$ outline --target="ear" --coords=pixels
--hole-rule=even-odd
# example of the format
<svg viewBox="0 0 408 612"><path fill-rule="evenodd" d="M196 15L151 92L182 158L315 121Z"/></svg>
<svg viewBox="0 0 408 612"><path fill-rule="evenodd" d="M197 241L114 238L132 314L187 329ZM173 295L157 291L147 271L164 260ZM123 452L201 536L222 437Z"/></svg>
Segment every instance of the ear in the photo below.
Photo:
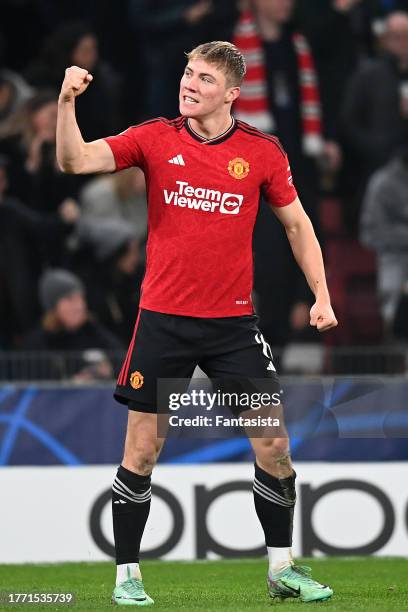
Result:
<svg viewBox="0 0 408 612"><path fill-rule="evenodd" d="M234 88L229 88L226 93L226 97L225 99L227 103L231 103L231 104L239 97L240 93L240 87L232 87Z"/></svg>

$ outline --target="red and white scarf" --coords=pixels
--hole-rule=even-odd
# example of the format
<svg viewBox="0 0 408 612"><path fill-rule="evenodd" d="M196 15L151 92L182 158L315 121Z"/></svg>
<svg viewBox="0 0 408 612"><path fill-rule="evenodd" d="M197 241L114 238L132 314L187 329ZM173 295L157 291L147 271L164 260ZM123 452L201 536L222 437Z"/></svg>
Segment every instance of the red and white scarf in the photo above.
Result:
<svg viewBox="0 0 408 612"><path fill-rule="evenodd" d="M244 10L237 24L234 35L234 43L241 51L246 61L247 71L244 81L241 87L241 93L234 105L234 113L237 118L253 125L264 132L274 132L276 127L274 118L268 104L266 68L262 44L252 13ZM305 154L313 156L321 153L323 143L322 134L320 97L315 67L309 46L304 36L299 33L294 33L292 38L297 58L299 73L301 101L301 116L303 133L302 146Z"/></svg>

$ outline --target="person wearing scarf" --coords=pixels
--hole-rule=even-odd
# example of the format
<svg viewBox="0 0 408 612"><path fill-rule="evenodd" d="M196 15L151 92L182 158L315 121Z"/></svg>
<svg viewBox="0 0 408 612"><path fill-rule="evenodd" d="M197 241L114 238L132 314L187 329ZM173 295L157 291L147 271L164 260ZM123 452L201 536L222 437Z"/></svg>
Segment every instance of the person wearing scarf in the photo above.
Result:
<svg viewBox="0 0 408 612"><path fill-rule="evenodd" d="M249 123L266 132L279 132L279 115L284 107L291 107L293 114L298 113L297 123L301 123L301 146L303 153L308 156L317 156L322 152L323 146L320 97L316 72L312 55L307 40L300 32L294 31L287 34L274 22L272 13L261 12L259 22L251 10L246 9L242 12L234 32L234 42L244 55L247 66L247 74L234 108L235 114L238 118ZM269 56L273 53L281 55L279 47L286 47L287 56L282 63L283 55L272 67ZM284 75L285 63L288 70ZM274 67L274 71L267 70ZM296 103L300 104L296 110Z"/></svg>
<svg viewBox="0 0 408 612"><path fill-rule="evenodd" d="M268 133L272 133L279 137L288 155L294 180L302 199L303 204L314 225L318 229L317 209L318 175L317 163L324 151L324 141L322 133L322 114L317 76L312 56L306 38L293 28L292 17L294 0L248 0L243 6L234 30L233 41L244 55L248 71L241 87L241 93L232 111L236 117ZM291 338L291 312L298 304L307 304L310 300L309 290L296 267L285 237L275 218L265 206L261 204L254 233L255 273L255 289L257 308L264 334L273 346L285 346ZM270 269L271 257L275 263L272 275ZM280 300L273 299L278 293Z"/></svg>

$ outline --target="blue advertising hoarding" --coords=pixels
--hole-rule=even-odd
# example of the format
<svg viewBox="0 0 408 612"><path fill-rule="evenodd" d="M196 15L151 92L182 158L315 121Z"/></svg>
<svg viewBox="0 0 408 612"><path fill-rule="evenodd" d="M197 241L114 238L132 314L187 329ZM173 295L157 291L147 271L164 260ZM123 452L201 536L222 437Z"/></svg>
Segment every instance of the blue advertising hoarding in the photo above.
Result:
<svg viewBox="0 0 408 612"><path fill-rule="evenodd" d="M285 417L291 441L292 456L295 461L400 461L408 459L408 412L406 405L408 394L408 381L404 378L360 379L341 378L326 380L283 380ZM0 466L13 465L88 465L121 463L127 416L127 409L113 400L111 385L79 386L53 384L5 385L0 391ZM242 434L229 435L226 439L184 436L169 436L160 458L161 463L185 463L247 461L253 458L249 442Z"/></svg>

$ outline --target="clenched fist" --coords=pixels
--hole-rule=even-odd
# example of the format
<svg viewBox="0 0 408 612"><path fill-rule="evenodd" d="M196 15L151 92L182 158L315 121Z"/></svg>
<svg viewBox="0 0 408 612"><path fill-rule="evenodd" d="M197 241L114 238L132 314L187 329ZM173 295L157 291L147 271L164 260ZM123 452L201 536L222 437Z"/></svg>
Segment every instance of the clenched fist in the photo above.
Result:
<svg viewBox="0 0 408 612"><path fill-rule="evenodd" d="M93 78L93 76L86 70L76 66L72 66L66 69L64 81L63 81L60 94L60 100L66 102L72 101L76 97L82 94L86 90Z"/></svg>
<svg viewBox="0 0 408 612"><path fill-rule="evenodd" d="M319 332L323 332L334 327L338 325L337 321L330 303L316 301L312 307L310 311L310 325L315 327Z"/></svg>

